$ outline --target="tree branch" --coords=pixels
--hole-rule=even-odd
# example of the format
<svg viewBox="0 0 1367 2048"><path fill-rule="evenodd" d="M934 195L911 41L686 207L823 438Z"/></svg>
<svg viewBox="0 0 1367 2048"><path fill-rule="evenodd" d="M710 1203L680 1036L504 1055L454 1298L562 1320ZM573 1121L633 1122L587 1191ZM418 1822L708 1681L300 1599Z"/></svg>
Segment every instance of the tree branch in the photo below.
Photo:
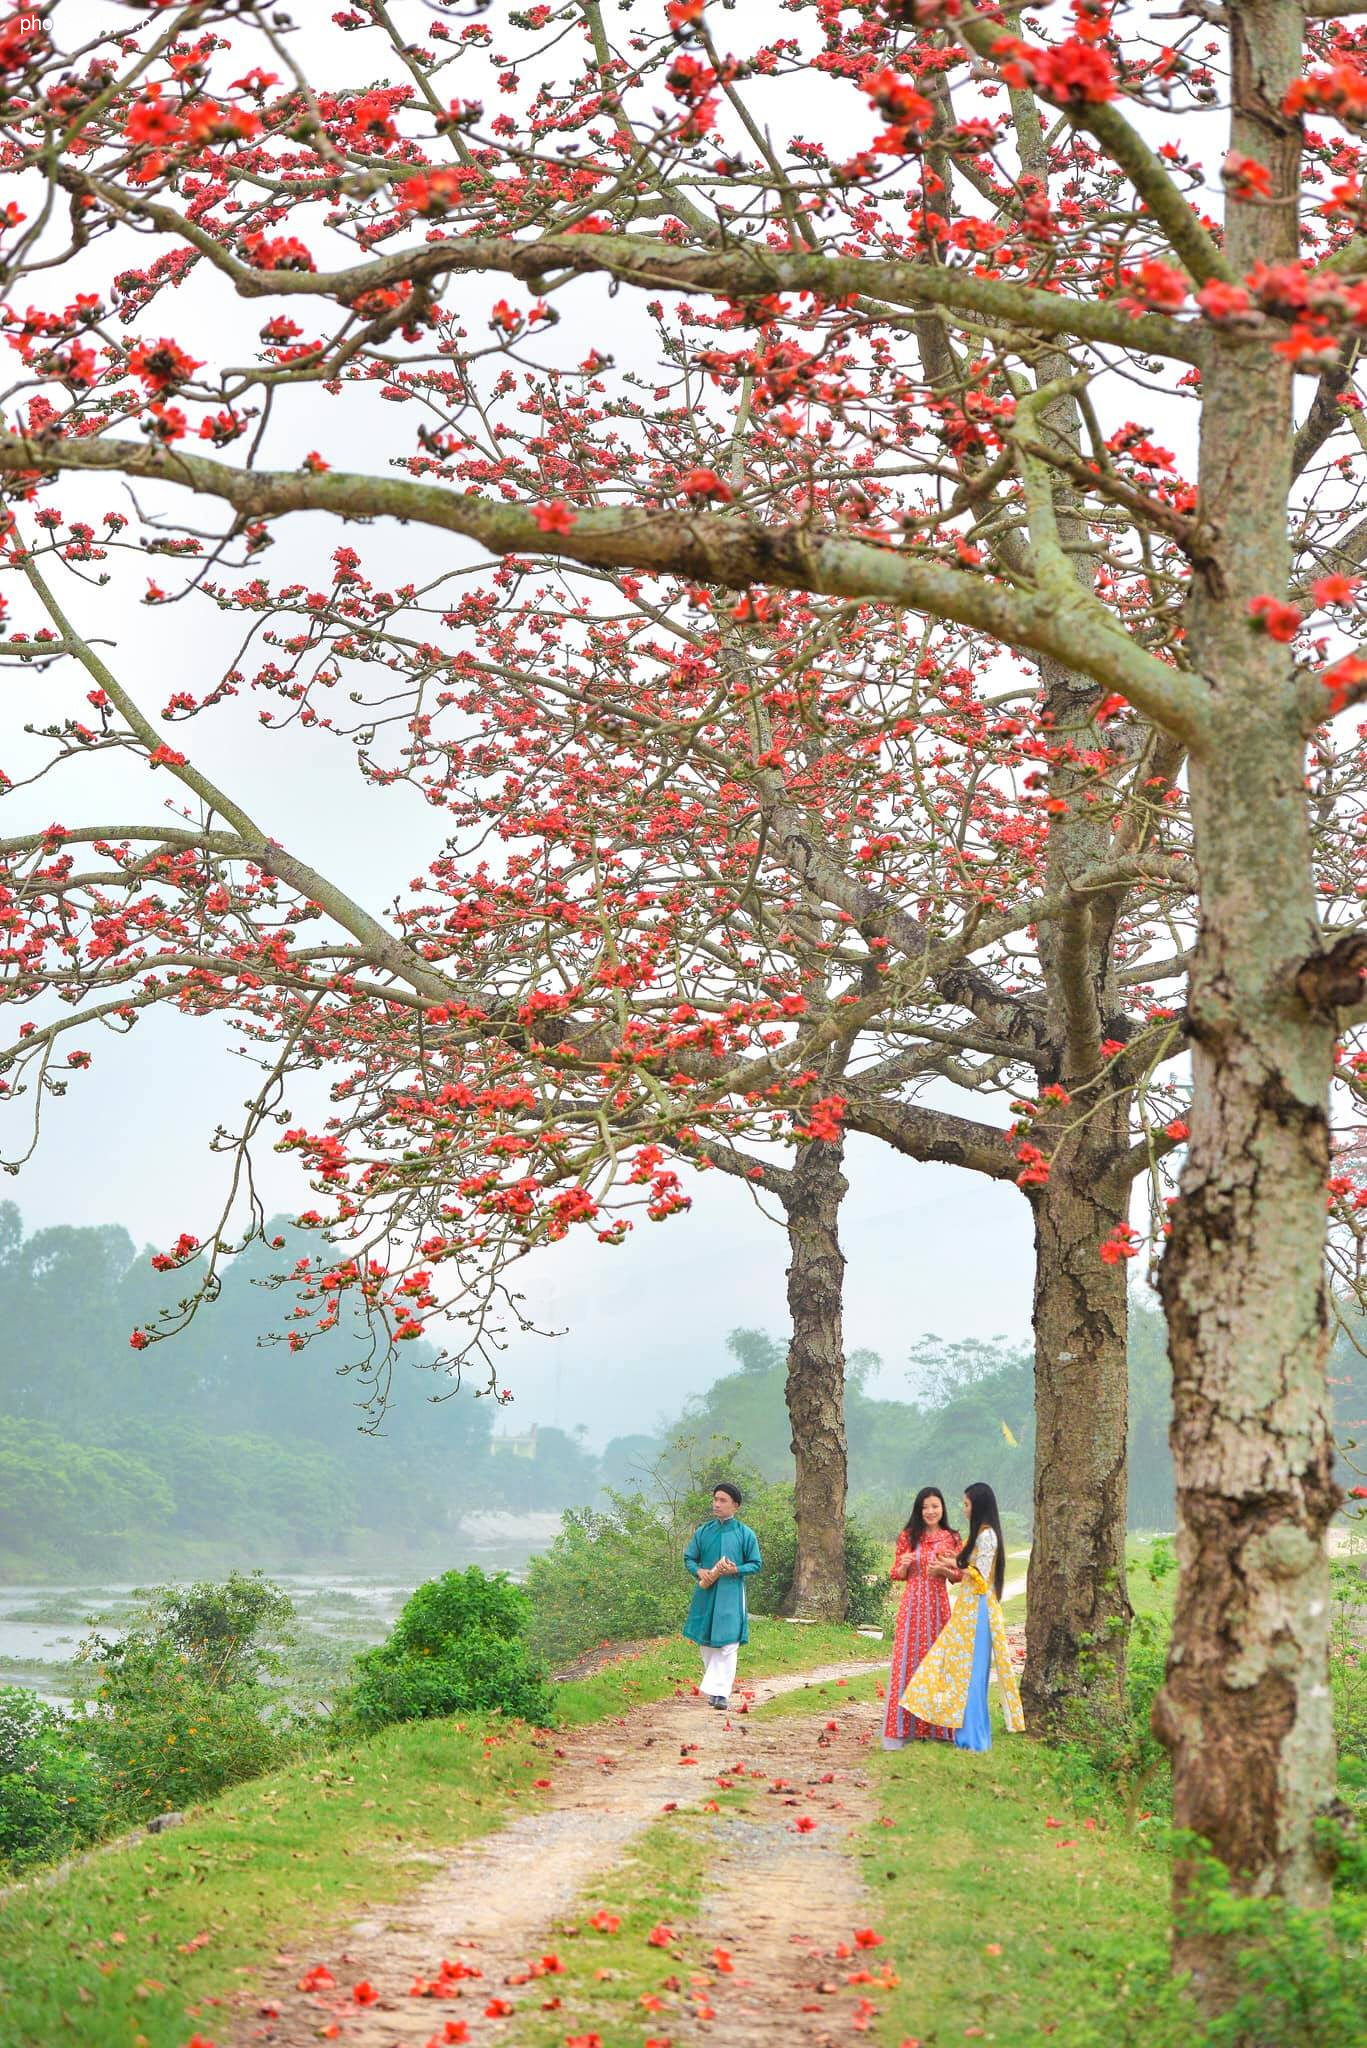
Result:
<svg viewBox="0 0 1367 2048"><path fill-rule="evenodd" d="M857 1090L848 1096L843 1121L846 1129L879 1138L907 1156L923 1162L959 1165L996 1180L1014 1182L1020 1169L1009 1148L1006 1131L946 1112L916 1106L865 1098Z"/></svg>
<svg viewBox="0 0 1367 2048"><path fill-rule="evenodd" d="M1205 355L1201 327L1149 312L1135 316L1120 306L1069 298L952 266L771 249L755 244L709 249L674 246L650 237L615 234L544 235L534 241L478 236L424 243L336 271L266 270L248 264L176 209L67 170L66 181L124 215L136 216L193 247L245 297L323 298L349 305L371 293L402 283L425 287L443 276L490 272L514 277L540 291L548 274L602 275L644 290L678 290L743 301L788 291L835 299L851 296L911 309L945 308L1007 328L1110 345L1199 365Z"/></svg>
<svg viewBox="0 0 1367 2048"><path fill-rule="evenodd" d="M799 526L771 527L734 515L677 510L581 512L567 534L544 534L527 506L505 505L400 478L341 472L254 472L200 456L116 439L73 441L0 433L0 474L27 476L68 472L111 472L158 480L224 502L245 518L270 518L314 509L357 521L389 516L462 535L497 555L526 552L599 566L677 575L731 589L763 584L823 594L880 600L976 627L1013 648L1048 654L1124 695L1149 717L1199 749L1209 721L1201 684L1145 651L1116 627L1103 605L1084 590L1017 591L909 552Z"/></svg>

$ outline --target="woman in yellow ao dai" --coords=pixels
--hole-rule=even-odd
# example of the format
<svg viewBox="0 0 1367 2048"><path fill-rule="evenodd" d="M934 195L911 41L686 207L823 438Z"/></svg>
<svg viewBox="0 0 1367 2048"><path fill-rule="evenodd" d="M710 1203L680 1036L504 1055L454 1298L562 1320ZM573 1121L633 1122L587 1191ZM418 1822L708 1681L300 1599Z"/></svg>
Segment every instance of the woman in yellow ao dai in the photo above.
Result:
<svg viewBox="0 0 1367 2048"><path fill-rule="evenodd" d="M990 1486L980 1482L968 1487L963 1500L970 1531L958 1566L937 1561L929 1568L961 1583L950 1619L915 1672L901 1699L904 1709L922 1720L953 1729L955 1745L980 1751L992 1747L987 1695L989 1671L994 1664L1002 1700L1005 1725L1009 1732L1023 1732L1024 1719L1000 1606L1004 1569L1004 1548L995 1496Z"/></svg>

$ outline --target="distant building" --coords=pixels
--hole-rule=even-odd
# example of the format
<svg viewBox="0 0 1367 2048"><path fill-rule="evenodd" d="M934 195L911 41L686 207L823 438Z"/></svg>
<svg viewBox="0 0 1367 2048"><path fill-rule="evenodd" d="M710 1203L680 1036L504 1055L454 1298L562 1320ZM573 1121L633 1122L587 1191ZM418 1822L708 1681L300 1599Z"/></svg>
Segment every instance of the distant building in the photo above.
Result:
<svg viewBox="0 0 1367 2048"><path fill-rule="evenodd" d="M495 1456L502 1455L534 1460L536 1456L537 1427L534 1423L524 1435L505 1433L490 1436L490 1453Z"/></svg>

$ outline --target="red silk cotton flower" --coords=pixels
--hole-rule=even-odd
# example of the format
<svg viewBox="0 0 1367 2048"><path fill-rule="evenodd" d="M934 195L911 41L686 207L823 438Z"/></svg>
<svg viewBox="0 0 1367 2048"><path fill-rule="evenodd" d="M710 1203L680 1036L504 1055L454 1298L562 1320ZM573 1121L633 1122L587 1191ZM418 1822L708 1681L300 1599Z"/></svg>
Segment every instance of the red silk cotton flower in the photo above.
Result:
<svg viewBox="0 0 1367 2048"><path fill-rule="evenodd" d="M532 517L541 532L548 534L567 534L576 523L577 513L562 499L556 499L547 503L538 504L532 507Z"/></svg>

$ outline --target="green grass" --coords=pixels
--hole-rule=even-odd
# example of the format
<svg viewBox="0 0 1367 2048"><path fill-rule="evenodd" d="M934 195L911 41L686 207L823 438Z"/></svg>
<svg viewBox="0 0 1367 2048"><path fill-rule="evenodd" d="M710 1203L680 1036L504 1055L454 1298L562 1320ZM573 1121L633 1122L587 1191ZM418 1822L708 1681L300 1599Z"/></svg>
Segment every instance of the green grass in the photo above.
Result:
<svg viewBox="0 0 1367 2048"><path fill-rule="evenodd" d="M850 1679L846 1682L830 1681L804 1686L782 1696L760 1708L758 1718L769 1719L812 1713L819 1707L835 1708L855 1702L870 1702L879 1698L886 1684L887 1672L884 1665L879 1669ZM870 1645L876 1652L878 1645Z"/></svg>
<svg viewBox="0 0 1367 2048"><path fill-rule="evenodd" d="M902 1983L890 1998L887 2039L939 2045L974 2037L1007 2048L1092 2048L1169 2039L1130 2029L1130 2015L1150 2026L1176 1996L1164 1983L1168 1898L1167 1860L1104 1806L1074 1809L1050 1753L1026 1738L1006 1736L996 1720L993 1751L978 1756L931 1743L869 1758L881 1812L863 1856L874 1921Z"/></svg>
<svg viewBox="0 0 1367 2048"><path fill-rule="evenodd" d="M280 1949L364 1903L390 1901L431 1875L428 1866L403 1862L404 1851L450 1847L497 1824L514 1798L528 1797L529 1765L542 1759L528 1731L499 1730L499 1745L484 1755L480 1721L432 1722L387 1731L373 1740L236 1787L174 1831L92 1859L53 1889L26 1889L0 1903L0 2038L8 2048L55 2048L64 2041L88 2048L177 2048L196 2027L212 2038L211 2013L196 2014L197 2002L269 1961Z"/></svg>
<svg viewBox="0 0 1367 2048"><path fill-rule="evenodd" d="M170 1832L92 1858L52 1889L29 1887L0 1901L0 2043L14 2048L179 2048L195 2029L213 2039L213 2008L201 2002L254 1975L276 1955L369 1905L392 1901L426 1881L430 1867L403 1859L407 1853L449 1848L495 1828L513 1807L538 1798L529 1781L545 1772L544 1740L530 1730L473 1717L393 1728L369 1741L323 1753L231 1790ZM671 1640L556 1689L561 1720L572 1726L606 1718L693 1684L699 1664L693 1645ZM799 1628L756 1620L741 1675L753 1677L877 1655L879 1647L844 1627ZM486 1755L485 1733L497 1736Z"/></svg>
<svg viewBox="0 0 1367 2048"><path fill-rule="evenodd" d="M1172 1539L1141 1536L1130 1536L1126 1544L1127 1581L1130 1600L1136 1616L1150 1616L1156 1619L1171 1619L1176 1589L1176 1568L1154 1579L1149 1572L1155 1557L1155 1545L1160 1543L1169 1555L1172 1551Z"/></svg>

